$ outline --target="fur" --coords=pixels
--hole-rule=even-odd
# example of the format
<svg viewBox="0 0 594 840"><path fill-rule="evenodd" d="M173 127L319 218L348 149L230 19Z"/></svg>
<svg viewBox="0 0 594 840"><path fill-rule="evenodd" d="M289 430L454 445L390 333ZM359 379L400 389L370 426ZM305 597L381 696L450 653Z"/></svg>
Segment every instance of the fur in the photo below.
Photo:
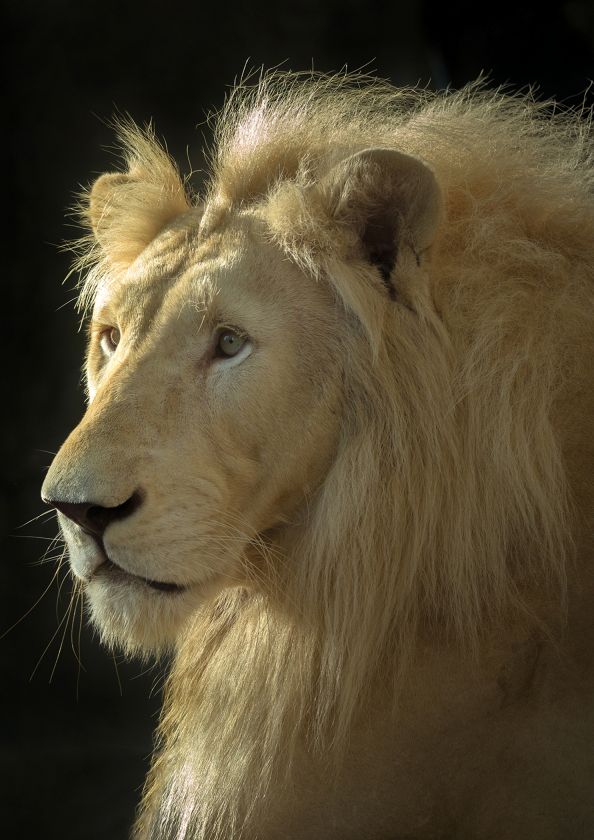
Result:
<svg viewBox="0 0 594 840"><path fill-rule="evenodd" d="M128 174L118 176L127 193L125 217L111 211L124 196L116 190L102 204L100 190L85 211L99 233L91 250L82 246L82 305L92 302L98 284L115 263L126 265L175 217L200 203L203 239L223 230L234 213L253 209L265 222L270 242L319 284L328 284L344 307L345 399L337 454L306 512L254 541L243 561L259 571L251 587L228 590L193 616L178 643L160 730L160 746L147 788L136 837L209 840L256 835L259 816L277 786L290 782L294 762L303 750L335 768L381 685L391 697L396 723L401 689L423 646L458 650L460 658L476 659L498 628L513 625L540 632L564 614L570 559L576 556L579 501L565 449L573 434L566 402L583 414L578 395L591 345L594 310L594 184L589 117L474 84L458 93L395 89L388 84L356 76L302 76L273 73L253 87L239 85L216 120L209 184L202 198L191 198L178 172L152 135L126 123L121 132ZM423 254L403 247L393 280L400 301L385 302L377 275L360 260L352 224L329 221L328 204L341 201L328 179L341 160L369 147L398 150L427 162L443 196L437 238ZM370 202L368 188L351 185L350 202ZM421 255L427 284L410 282Z"/></svg>

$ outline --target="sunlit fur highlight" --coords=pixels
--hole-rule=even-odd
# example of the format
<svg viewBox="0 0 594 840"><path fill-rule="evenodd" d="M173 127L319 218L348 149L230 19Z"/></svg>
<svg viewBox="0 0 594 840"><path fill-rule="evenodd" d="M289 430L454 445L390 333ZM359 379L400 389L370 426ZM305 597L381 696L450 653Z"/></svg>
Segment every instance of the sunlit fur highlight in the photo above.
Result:
<svg viewBox="0 0 594 840"><path fill-rule="evenodd" d="M590 153L590 125L584 114L559 113L527 96L512 97L473 85L457 94L398 89L369 79L271 74L254 87L236 88L218 119L202 234L224 227L227 214L243 207L256 206L268 221L271 238L315 280L332 283L345 304L345 395L341 445L325 482L299 521L266 537L268 548L255 551L261 582L253 591L231 590L194 617L180 640L161 726L161 747L148 782L136 836L231 840L245 823L255 826L272 779L290 778L292 757L301 749L338 757L358 717L381 680L397 698L399 685L421 642L460 645L462 654L480 650L482 640L502 621L546 622L548 603L562 606L568 558L573 550L571 496L562 454L563 434L554 421L575 353L591 348L594 248L593 168ZM435 172L443 194L444 212L438 238L425 262L429 285L409 290L415 314L379 296L374 271L346 262L353 245L352 228L337 229L317 186L340 159L369 146L394 148L423 158ZM180 189L181 180L150 136L128 127L123 139L138 176L135 193L144 209L162 185L161 195ZM137 221L130 210L130 228L107 231L103 248L121 254L136 250ZM176 212L177 203L161 207L147 228L141 211L140 228L158 229ZM82 289L83 300L91 299L101 260Z"/></svg>
<svg viewBox="0 0 594 840"><path fill-rule="evenodd" d="M128 118L119 118L113 123L121 150L125 173L107 173L94 183L93 188L82 192L74 209L79 221L91 232L72 243L70 247L76 256L72 270L84 278L79 297L79 306L84 312L91 306L100 281L119 270L125 270L169 221L192 207L191 191L187 182L183 180L176 165L156 137L151 124L141 129Z"/></svg>

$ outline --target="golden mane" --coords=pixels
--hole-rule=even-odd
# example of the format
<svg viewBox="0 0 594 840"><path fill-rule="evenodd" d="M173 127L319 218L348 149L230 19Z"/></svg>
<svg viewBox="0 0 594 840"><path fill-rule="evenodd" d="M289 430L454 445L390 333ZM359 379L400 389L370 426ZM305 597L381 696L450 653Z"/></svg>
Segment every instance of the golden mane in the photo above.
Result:
<svg viewBox="0 0 594 840"><path fill-rule="evenodd" d="M587 346L593 310L594 213L590 123L583 115L473 84L458 93L395 89L388 84L356 76L274 75L234 90L217 120L209 186L205 195L204 234L222 225L232 209L258 205L269 224L271 238L319 282L331 282L345 303L345 350L349 357L344 435L335 461L303 520L255 544L269 574L260 592L230 591L195 617L176 654L161 728L162 746L148 785L137 837L228 838L264 803L271 778L290 773L292 758L301 747L338 757L371 692L381 683L394 697L420 642L455 644L474 651L492 627L504 620L540 621L538 604L550 597L563 601L567 560L572 550L571 496L563 456L563 436L554 420L576 346ZM444 199L443 219L429 266L432 299L417 301L418 316L401 329L402 311L383 318L375 297L344 259L321 215L302 196L340 160L368 146L395 149L423 158L435 173ZM165 198L150 224L152 235L180 210L181 179L151 136L127 125L123 139L141 183L149 183ZM83 286L83 300L91 299L100 263Z"/></svg>

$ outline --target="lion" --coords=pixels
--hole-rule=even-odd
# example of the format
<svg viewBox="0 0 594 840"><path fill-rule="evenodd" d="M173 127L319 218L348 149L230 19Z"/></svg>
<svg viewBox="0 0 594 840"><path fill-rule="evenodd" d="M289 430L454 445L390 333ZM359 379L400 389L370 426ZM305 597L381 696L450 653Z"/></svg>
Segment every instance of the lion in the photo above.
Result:
<svg viewBox="0 0 594 840"><path fill-rule="evenodd" d="M74 575L83 584L93 620L106 643L143 656L174 653L153 762L134 832L135 840L426 840L554 840L594 837L594 580L592 569L594 542L594 178L589 117L475 83L456 93L397 88L369 77L274 73L235 88L216 121L208 182L196 196L152 128L120 123L124 171L101 175L81 202L88 233L76 253L82 275L81 306L90 313L87 364L88 409L51 464L41 495L57 510Z"/></svg>

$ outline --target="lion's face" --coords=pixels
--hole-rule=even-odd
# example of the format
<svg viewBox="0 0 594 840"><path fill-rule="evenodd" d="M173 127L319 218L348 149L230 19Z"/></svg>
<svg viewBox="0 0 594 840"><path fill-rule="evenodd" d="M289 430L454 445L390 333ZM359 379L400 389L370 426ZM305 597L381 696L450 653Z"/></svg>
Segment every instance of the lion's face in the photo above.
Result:
<svg viewBox="0 0 594 840"><path fill-rule="evenodd" d="M309 279L266 240L264 224L253 214L236 214L221 232L202 242L197 235L200 214L192 210L169 225L127 270L99 288L91 325L87 365L89 404L85 416L57 454L43 486L43 496L57 505L74 575L84 582L94 617L106 637L135 648L154 649L172 642L187 615L223 588L249 583L245 556L251 542L270 529L297 517L309 494L321 482L336 447L341 375L339 312L328 288Z"/></svg>
<svg viewBox="0 0 594 840"><path fill-rule="evenodd" d="M365 398L349 385L351 365L368 374L357 349L363 333L378 335L386 313L408 299L408 273L418 281L411 295L423 294L421 255L430 247L440 215L440 193L433 173L418 158L382 148L363 150L329 168L314 185L310 178L270 193L267 200L246 202L214 190L202 210L191 205L174 165L152 137L127 129L131 152L126 173L108 173L98 178L88 196L87 217L99 257L87 366L89 408L56 457L43 486L42 496L58 509L74 574L84 582L95 619L107 640L117 640L129 648L156 649L173 643L189 614L226 587L249 586L280 592L291 575L290 561L278 549L307 526L310 495L325 481L341 440L352 432L347 409Z"/></svg>

